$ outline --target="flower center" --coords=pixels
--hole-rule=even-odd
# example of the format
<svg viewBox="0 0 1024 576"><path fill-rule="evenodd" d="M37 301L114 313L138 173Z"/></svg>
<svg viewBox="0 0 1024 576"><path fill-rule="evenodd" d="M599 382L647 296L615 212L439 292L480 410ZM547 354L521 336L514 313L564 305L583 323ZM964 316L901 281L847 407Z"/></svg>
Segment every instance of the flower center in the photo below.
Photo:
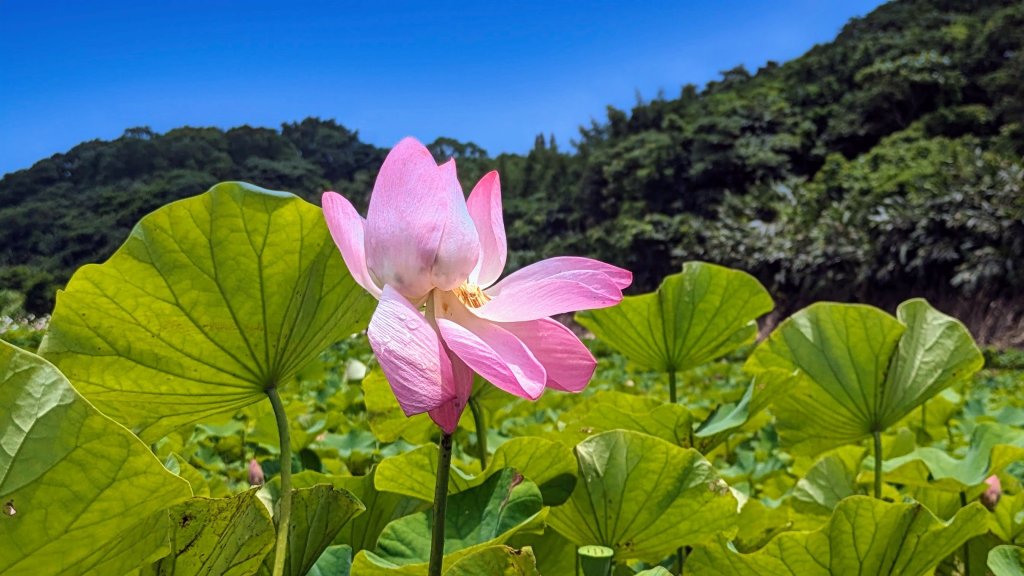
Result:
<svg viewBox="0 0 1024 576"><path fill-rule="evenodd" d="M472 284L466 282L452 291L460 301L467 306L473 308L478 308L482 306L491 299L478 285Z"/></svg>

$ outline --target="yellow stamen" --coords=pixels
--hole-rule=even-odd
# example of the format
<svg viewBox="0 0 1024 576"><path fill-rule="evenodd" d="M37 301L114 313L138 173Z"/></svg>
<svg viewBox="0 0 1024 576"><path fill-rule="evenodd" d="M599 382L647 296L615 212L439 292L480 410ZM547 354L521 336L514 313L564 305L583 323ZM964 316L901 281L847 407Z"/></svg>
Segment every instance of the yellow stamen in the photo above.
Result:
<svg viewBox="0 0 1024 576"><path fill-rule="evenodd" d="M491 299L479 286L466 282L452 291L460 301L467 306L473 308L478 308L482 306Z"/></svg>

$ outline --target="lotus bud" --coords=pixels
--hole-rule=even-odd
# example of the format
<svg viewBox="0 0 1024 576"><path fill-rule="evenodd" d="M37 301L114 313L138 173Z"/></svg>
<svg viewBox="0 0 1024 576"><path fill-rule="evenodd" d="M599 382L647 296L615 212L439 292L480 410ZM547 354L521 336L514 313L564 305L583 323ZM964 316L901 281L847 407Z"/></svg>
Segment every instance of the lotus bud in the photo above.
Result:
<svg viewBox="0 0 1024 576"><path fill-rule="evenodd" d="M987 490L980 496L980 500L983 505L991 511L995 508L1000 499L1002 492L1001 483L997 475L992 475L985 480L985 482L988 486Z"/></svg>
<svg viewBox="0 0 1024 576"><path fill-rule="evenodd" d="M248 477L250 486L261 486L265 483L265 479L262 467L256 459L252 458L249 464Z"/></svg>

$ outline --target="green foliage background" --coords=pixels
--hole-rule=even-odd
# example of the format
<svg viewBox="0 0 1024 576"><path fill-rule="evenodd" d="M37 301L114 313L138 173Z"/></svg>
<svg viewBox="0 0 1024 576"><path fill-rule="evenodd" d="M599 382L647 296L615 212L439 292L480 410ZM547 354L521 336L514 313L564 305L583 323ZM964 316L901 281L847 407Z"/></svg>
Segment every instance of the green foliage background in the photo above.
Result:
<svg viewBox="0 0 1024 576"><path fill-rule="evenodd" d="M926 295L935 305L964 319L981 341L1019 344L1024 305L1013 295L1024 279L1024 7L1016 1L898 0L846 25L836 39L784 64L769 62L754 74L738 66L701 89L687 84L676 97L658 96L627 111L608 107L607 118L582 128L573 153L540 134L529 154L491 156L474 144L442 138L429 145L439 158L456 156L467 191L484 171L496 168L502 176L512 268L552 254L586 254L633 270L636 292L648 291L686 260L701 259L749 271L767 286L784 314L817 299L868 301L888 308L913 295ZM108 258L142 215L172 200L191 196L222 180L245 180L266 188L290 190L316 203L323 189L339 190L363 209L385 150L360 141L358 134L331 120L308 118L277 130L244 126L228 130L186 127L159 134L145 128L131 128L115 141L90 141L0 179L0 287L23 294L25 310L39 315L51 310L55 292L79 265Z"/></svg>

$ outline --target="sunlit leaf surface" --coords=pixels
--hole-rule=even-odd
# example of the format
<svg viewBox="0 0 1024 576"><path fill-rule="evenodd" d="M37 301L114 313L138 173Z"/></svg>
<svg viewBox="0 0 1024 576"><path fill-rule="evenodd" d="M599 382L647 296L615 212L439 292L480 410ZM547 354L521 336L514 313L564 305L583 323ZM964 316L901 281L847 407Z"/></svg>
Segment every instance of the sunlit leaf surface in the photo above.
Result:
<svg viewBox="0 0 1024 576"><path fill-rule="evenodd" d="M757 332L756 319L773 308L773 301L765 289L755 278L744 272L702 262L687 262L680 273L666 277L656 292L626 298L616 307L577 313L576 319L599 338L621 352L642 367L667 372L686 370L722 356L742 345L753 340Z"/></svg>
<svg viewBox="0 0 1024 576"><path fill-rule="evenodd" d="M143 218L122 247L104 264L81 267L61 294L40 352L65 372L80 392L105 413L137 431L146 442L155 440L176 428L217 413L237 409L264 398L264 389L285 383L326 346L364 327L375 301L351 279L317 207L287 193L273 192L240 183L223 183L200 196L170 204Z"/></svg>
<svg viewBox="0 0 1024 576"><path fill-rule="evenodd" d="M168 553L166 509L192 496L187 482L167 471L144 444L123 427L103 415L77 394L60 372L43 359L0 341L0 501L5 506L0 518L0 573L7 575L73 574L122 574Z"/></svg>
<svg viewBox="0 0 1024 576"><path fill-rule="evenodd" d="M744 368L755 375L772 372L792 376L787 392L778 395L776 404L779 432L797 452L812 454L833 447L862 440L876 431L884 431L947 386L969 376L981 368L984 359L962 323L935 310L924 300L916 299L901 303L895 318L875 307L853 304L819 303L804 309L785 321L752 354Z"/></svg>
<svg viewBox="0 0 1024 576"><path fill-rule="evenodd" d="M836 508L828 524L816 531L782 533L757 552L741 554L731 550L725 537L719 537L716 543L698 547L687 561L687 570L698 576L746 576L752 574L769 574L781 576L826 576L836 574L856 574L918 576L928 573L944 558L971 538L987 531L986 510L979 504L973 504L963 509L948 523L940 521L919 503L906 504L890 503L863 496L854 496L842 501Z"/></svg>

